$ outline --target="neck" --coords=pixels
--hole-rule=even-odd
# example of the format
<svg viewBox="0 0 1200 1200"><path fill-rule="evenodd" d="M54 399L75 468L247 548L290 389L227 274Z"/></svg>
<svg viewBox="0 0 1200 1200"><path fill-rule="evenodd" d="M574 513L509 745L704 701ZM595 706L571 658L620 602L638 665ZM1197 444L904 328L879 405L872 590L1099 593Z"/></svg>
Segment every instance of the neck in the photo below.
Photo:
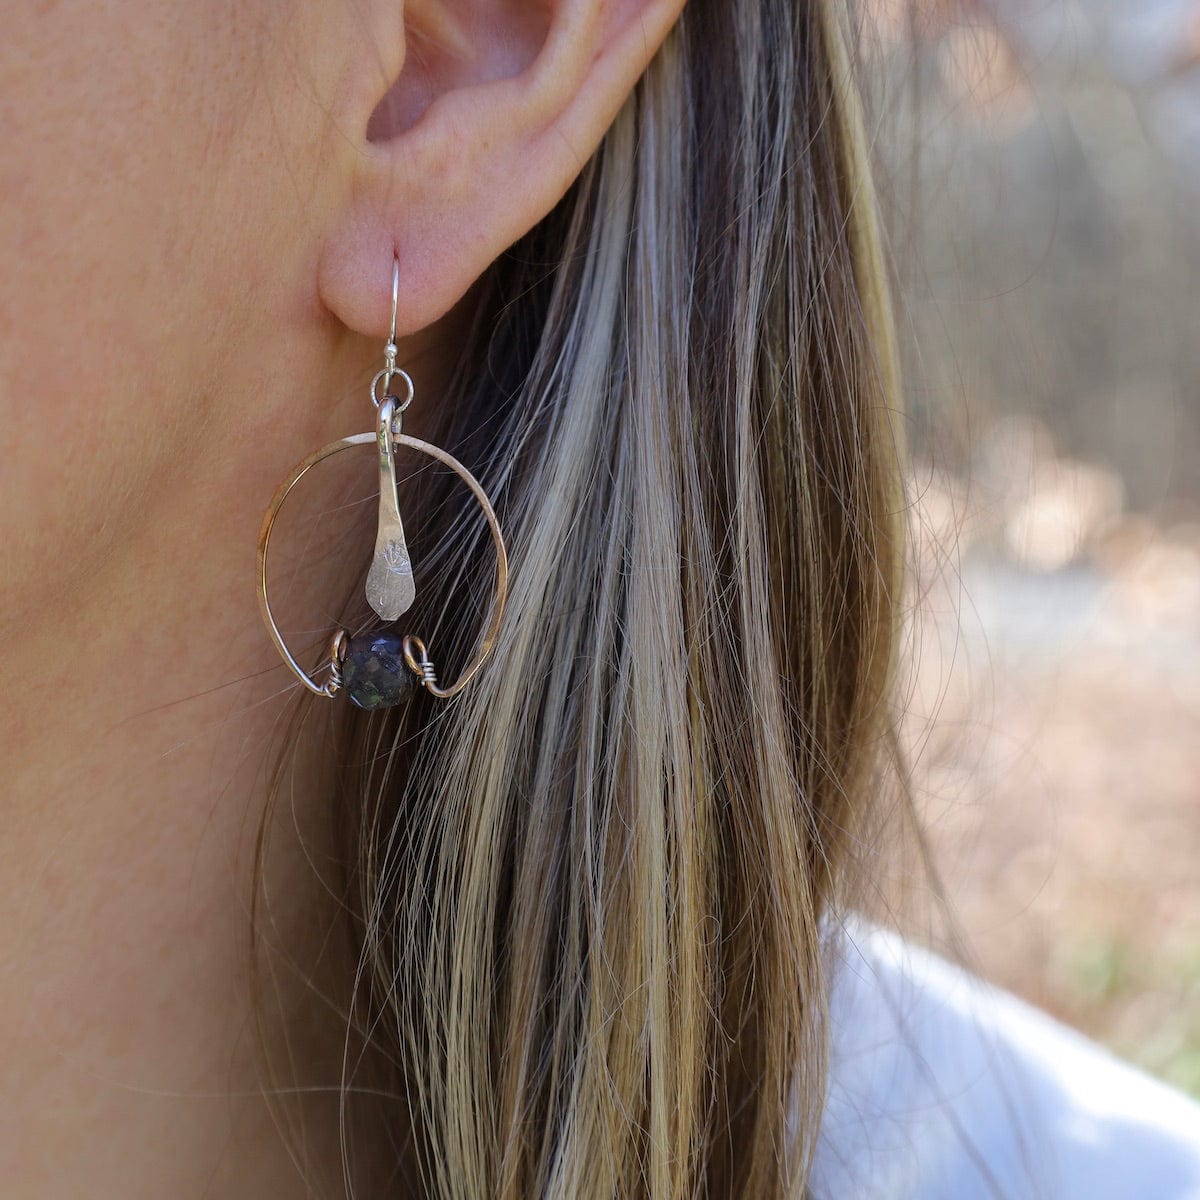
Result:
<svg viewBox="0 0 1200 1200"><path fill-rule="evenodd" d="M6 689L9 731L0 916L3 944L0 1006L14 1042L3 1051L13 1111L5 1114L7 1176L19 1195L176 1196L207 1172L224 1181L217 1194L240 1197L247 1164L282 1197L299 1192L285 1152L278 1150L257 1073L246 956L252 849L263 794L262 771L275 739L277 673L240 678L264 665L253 648L253 593L232 583L236 561L251 580L254 533L249 513L232 523L213 576L224 586L190 590L186 609L167 606L160 624L143 623L140 596L174 592L161 577L168 563L147 543L127 563L145 566L105 589L108 620L66 623L25 648L26 676ZM295 855L275 866L282 876L304 877ZM162 524L162 536L187 537L180 524ZM308 815L314 797L295 796L298 813Z"/></svg>

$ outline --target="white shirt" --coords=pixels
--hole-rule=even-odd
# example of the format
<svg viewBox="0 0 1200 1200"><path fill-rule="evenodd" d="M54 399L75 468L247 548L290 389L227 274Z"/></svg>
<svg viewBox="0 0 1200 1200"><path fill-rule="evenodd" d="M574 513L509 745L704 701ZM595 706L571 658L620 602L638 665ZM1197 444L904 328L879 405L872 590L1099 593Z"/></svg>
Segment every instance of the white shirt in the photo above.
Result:
<svg viewBox="0 0 1200 1200"><path fill-rule="evenodd" d="M834 940L837 962L831 999L832 1047L830 1087L811 1186L815 1200L1193 1200L1200 1200L1200 1105L1140 1072L1039 1011L885 931L853 921Z"/></svg>

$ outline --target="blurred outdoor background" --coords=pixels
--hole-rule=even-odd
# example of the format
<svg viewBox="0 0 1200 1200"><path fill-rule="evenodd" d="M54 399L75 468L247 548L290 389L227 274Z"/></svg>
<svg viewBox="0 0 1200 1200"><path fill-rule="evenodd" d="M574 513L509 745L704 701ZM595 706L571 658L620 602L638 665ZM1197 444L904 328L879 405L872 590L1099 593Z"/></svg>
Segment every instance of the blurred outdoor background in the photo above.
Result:
<svg viewBox="0 0 1200 1200"><path fill-rule="evenodd" d="M915 655L907 735L921 812L974 966L1178 1086L1200 1093L1200 0L863 0L864 50L907 345L908 434L913 454Z"/></svg>

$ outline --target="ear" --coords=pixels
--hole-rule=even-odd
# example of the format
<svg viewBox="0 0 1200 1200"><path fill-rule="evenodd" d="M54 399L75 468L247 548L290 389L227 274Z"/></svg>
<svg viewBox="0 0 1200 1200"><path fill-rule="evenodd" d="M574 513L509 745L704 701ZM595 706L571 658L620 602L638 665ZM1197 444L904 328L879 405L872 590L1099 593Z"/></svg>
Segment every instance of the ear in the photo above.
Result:
<svg viewBox="0 0 1200 1200"><path fill-rule="evenodd" d="M393 254L399 260L401 285L397 322L398 338L422 330L448 311L495 258L547 214L570 187L677 18L684 0L363 0L372 18L362 23L384 46L361 46L364 60L339 124L352 132L351 153L345 155L344 203L338 207L322 252L318 284L324 304L349 327L372 337L385 337L390 321Z"/></svg>

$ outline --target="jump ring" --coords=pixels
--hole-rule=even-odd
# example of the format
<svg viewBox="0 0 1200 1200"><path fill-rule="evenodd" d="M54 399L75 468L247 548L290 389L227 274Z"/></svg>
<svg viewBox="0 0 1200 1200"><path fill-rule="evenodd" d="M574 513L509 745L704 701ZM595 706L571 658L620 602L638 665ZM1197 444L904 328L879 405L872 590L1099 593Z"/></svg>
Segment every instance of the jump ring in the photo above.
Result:
<svg viewBox="0 0 1200 1200"><path fill-rule="evenodd" d="M404 412L411 403L414 396L414 386L411 378L403 368L390 368L386 367L378 371L372 381L370 392L373 405L378 408L389 393L392 379L398 376L404 380L406 393L402 400L398 398L395 410L398 414ZM380 386L381 381L383 385L382 390Z"/></svg>

